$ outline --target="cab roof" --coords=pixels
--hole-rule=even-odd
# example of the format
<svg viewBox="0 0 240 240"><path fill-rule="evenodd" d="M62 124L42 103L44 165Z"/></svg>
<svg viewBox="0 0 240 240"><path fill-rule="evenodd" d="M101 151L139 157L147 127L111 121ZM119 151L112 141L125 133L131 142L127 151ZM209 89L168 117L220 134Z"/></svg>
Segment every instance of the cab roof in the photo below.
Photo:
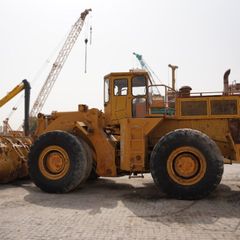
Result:
<svg viewBox="0 0 240 240"><path fill-rule="evenodd" d="M141 75L145 75L149 76L148 75L147 71L140 69L135 69L137 70L133 69L135 70L131 70L128 72L113 72L108 74L103 77L106 78L113 77L128 76Z"/></svg>

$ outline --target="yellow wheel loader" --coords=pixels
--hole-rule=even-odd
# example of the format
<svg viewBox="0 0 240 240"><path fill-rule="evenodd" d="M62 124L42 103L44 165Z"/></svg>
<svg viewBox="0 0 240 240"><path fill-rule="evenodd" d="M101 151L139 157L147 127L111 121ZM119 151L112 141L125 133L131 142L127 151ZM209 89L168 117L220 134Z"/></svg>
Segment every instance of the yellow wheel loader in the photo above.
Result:
<svg viewBox="0 0 240 240"><path fill-rule="evenodd" d="M213 191L221 181L224 163L240 162L240 93L238 84L232 85L228 83L229 70L224 74L224 92L204 93L193 93L188 86L183 87L178 91L165 85L152 85L147 72L133 70L128 72L110 73L104 77L104 112L95 108L89 109L87 105L80 104L77 110L72 112L54 112L50 115L39 114L35 141L30 150L28 163L30 175L35 184L44 191L51 193L63 193L71 191L79 187L91 176L115 177L126 175L133 177L141 176L145 173L151 173L154 181L161 191L172 197L180 199L197 199L205 197Z"/></svg>

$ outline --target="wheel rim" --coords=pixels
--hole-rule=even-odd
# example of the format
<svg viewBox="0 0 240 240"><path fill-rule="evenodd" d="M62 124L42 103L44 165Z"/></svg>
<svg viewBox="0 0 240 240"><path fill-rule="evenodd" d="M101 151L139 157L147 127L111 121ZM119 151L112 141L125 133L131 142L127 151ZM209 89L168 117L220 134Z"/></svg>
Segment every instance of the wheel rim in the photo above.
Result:
<svg viewBox="0 0 240 240"><path fill-rule="evenodd" d="M168 159L167 165L167 169L168 173L172 180L173 180L177 183L183 185L192 185L198 182L204 177L206 170L207 166L206 165L206 160L202 153L200 151L193 147L189 147L185 146L186 147L182 147L178 148L171 153Z"/></svg>
<svg viewBox="0 0 240 240"><path fill-rule="evenodd" d="M64 177L67 173L70 167L70 160L66 151L62 148L54 145L55 146L50 146L44 149L40 155L39 160L39 168L42 174L47 178L53 180L58 180Z"/></svg>

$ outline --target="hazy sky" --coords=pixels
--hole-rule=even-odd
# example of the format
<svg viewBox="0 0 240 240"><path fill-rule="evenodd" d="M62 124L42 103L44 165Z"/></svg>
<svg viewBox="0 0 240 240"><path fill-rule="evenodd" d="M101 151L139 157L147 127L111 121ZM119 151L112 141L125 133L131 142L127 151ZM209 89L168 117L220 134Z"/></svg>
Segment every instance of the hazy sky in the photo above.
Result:
<svg viewBox="0 0 240 240"><path fill-rule="evenodd" d="M231 67L230 81L240 80L240 0L115 0L40 0L0 0L0 30L1 34L0 43L0 97L2 97L25 78L32 83L31 103L33 104L60 49L71 27L78 18L81 12L88 8L92 8L93 12L87 19L85 26L68 59L42 111L50 114L52 110L63 111L77 110L78 103L84 103L92 107L103 108L103 76L113 71L126 71L139 65L132 52L140 53L151 67L159 76L163 83L168 84L171 79L170 71L167 67L169 63L180 66L177 72L177 87L184 85L191 85L194 91L221 91L223 87L222 79L224 71ZM89 33L90 24L93 28L92 45L88 47L88 73L84 74L84 40ZM19 101L24 102L18 96L0 109L0 121L4 120ZM10 124L16 128L22 123L23 115L22 103L10 120Z"/></svg>

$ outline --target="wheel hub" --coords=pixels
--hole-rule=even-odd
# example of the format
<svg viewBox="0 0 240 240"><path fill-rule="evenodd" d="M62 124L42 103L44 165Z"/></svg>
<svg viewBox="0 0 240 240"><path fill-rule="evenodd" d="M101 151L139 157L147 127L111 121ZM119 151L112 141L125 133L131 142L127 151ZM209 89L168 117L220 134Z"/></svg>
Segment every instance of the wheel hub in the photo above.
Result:
<svg viewBox="0 0 240 240"><path fill-rule="evenodd" d="M56 152L52 152L54 153L50 153L46 160L46 166L49 170L49 171L53 173L57 173L61 172L61 171L64 167L65 162L64 161L63 157L60 153Z"/></svg>
<svg viewBox="0 0 240 240"><path fill-rule="evenodd" d="M206 160L202 153L197 149L193 147L184 146L178 148L171 153L168 159L167 164L167 171L172 180L179 184L184 185L192 185L200 181L203 177L206 171L207 166L206 165Z"/></svg>
<svg viewBox="0 0 240 240"><path fill-rule="evenodd" d="M189 178L194 176L198 170L199 166L199 163L196 157L193 155L189 153L186 153L178 155L174 161L174 169L177 175L185 178Z"/></svg>
<svg viewBox="0 0 240 240"><path fill-rule="evenodd" d="M54 180L58 180L62 178L67 174L70 167L70 160L67 153L64 149L59 146L50 146L46 148L45 148L40 155L39 160L39 168L43 176L44 176L49 179Z"/></svg>

